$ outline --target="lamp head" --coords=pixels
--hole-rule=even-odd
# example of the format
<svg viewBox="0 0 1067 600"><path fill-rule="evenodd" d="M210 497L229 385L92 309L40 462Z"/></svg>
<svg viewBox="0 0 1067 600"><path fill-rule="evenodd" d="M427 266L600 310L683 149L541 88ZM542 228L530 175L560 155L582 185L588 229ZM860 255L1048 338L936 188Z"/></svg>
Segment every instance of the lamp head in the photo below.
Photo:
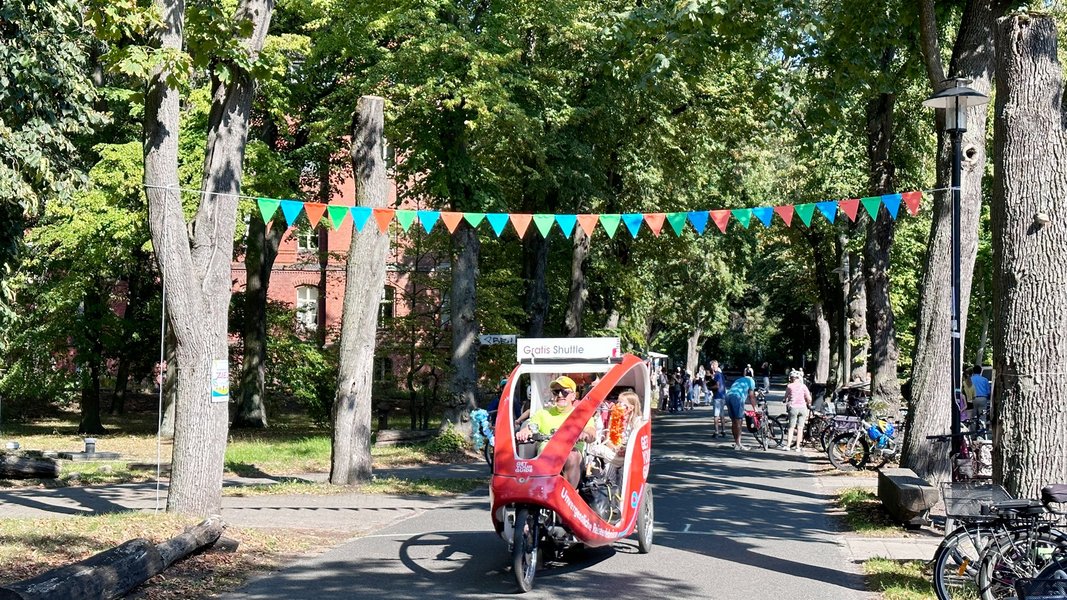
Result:
<svg viewBox="0 0 1067 600"><path fill-rule="evenodd" d="M945 127L946 131L966 131L967 121L967 111L968 107L986 105L989 101L989 97L969 87L970 80L959 78L946 81L946 87L923 102L924 107L946 110L946 116Z"/></svg>

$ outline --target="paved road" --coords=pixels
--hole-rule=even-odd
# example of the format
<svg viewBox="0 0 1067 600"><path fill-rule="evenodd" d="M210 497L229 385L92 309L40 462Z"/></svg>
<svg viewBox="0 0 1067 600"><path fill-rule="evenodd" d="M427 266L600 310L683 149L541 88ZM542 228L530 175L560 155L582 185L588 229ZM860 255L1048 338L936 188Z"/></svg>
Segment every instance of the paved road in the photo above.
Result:
<svg viewBox="0 0 1067 600"><path fill-rule="evenodd" d="M754 598L786 594L792 600L822 600L871 598L827 509L830 492L819 486L805 457L779 451L734 452L726 442L712 444L703 433L709 430L709 408L700 408L693 412L655 418L653 464L650 476L656 499L655 547L650 555L638 555L635 540L627 539L609 548L589 550L570 562L554 564L539 572L530 598L588 598L689 597L724 599ZM358 597L422 600L437 598L495 598L516 592L504 543L492 533L485 489L429 510L253 582L240 591L224 596L227 600L261 600L291 598L336 599Z"/></svg>

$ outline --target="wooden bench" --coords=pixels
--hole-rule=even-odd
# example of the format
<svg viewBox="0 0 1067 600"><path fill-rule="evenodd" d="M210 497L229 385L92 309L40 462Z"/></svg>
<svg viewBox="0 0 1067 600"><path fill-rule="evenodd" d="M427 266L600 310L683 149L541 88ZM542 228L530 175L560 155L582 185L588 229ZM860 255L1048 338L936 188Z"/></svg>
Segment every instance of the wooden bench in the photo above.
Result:
<svg viewBox="0 0 1067 600"><path fill-rule="evenodd" d="M899 468L890 468L879 471L877 494L889 514L899 521L907 528L918 528L928 523L928 512L939 500L938 490L916 474L911 469Z"/></svg>

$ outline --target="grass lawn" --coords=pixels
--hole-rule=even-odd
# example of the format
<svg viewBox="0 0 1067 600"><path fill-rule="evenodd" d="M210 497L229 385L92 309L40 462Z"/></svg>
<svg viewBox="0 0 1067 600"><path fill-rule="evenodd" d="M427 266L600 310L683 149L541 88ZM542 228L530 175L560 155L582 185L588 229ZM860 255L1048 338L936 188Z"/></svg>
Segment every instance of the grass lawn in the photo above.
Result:
<svg viewBox="0 0 1067 600"><path fill-rule="evenodd" d="M903 535L904 531L886 512L876 494L865 488L845 488L838 493L837 504L844 512L843 518L848 528L865 536L876 537L891 537Z"/></svg>
<svg viewBox="0 0 1067 600"><path fill-rule="evenodd" d="M881 558L873 558L864 563L864 569L872 590L881 594L885 600L936 600L930 572L922 561L897 561Z"/></svg>

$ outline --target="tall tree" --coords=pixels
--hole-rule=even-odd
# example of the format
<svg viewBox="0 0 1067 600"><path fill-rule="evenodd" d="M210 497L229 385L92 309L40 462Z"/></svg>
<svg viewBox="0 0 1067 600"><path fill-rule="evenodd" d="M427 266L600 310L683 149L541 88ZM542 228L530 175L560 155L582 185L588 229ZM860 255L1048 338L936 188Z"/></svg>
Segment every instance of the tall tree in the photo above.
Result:
<svg viewBox="0 0 1067 600"><path fill-rule="evenodd" d="M175 436L167 511L202 515L219 511L221 504L221 483L228 419L228 402L212 402L210 384L216 364L228 364L227 318L231 293L230 269L254 81L251 69L264 43L274 5L273 0L242 0L237 6L233 28L218 23L214 11L197 12L197 25L220 35L218 39L207 35L201 49L212 54L195 57L211 68L211 107L199 205L191 225L185 221L178 177L178 133L181 121L178 62L165 62L151 73L145 99L145 182L153 244L162 270L169 320L175 335L176 377ZM183 0L155 0L164 23L157 35L159 47L177 56L183 49L186 6ZM224 48L225 35L233 36L231 45Z"/></svg>
<svg viewBox="0 0 1067 600"><path fill-rule="evenodd" d="M341 342L341 355L337 392L333 409L333 435L330 482L335 485L347 485L365 481L371 477L371 402L375 344L379 306L384 287L389 238L376 232L372 223L363 232L352 236L348 257ZM384 160L384 101L381 97L365 96L359 100L353 118L350 150L356 182L356 194L362 206L377 208L386 206L388 184Z"/></svg>
<svg viewBox="0 0 1067 600"><path fill-rule="evenodd" d="M952 209L951 195L944 192L935 195L934 213L920 295L918 330L912 370L909 421L901 463L932 482L946 481L949 476L948 455L929 452L925 437L946 432L949 428L953 399L950 344L951 320L950 294ZM982 200L982 180L985 169L987 124L986 110L970 110L967 130L962 139L963 156L961 185L960 240L960 334L965 335ZM983 94L989 94L994 70L992 40L996 15L1003 10L1000 2L989 0L968 0L962 13L947 75L969 79L972 88ZM935 92L952 85L947 79L938 38L939 26L933 0L922 0L920 28L922 51L930 85ZM952 157L950 140L943 132L944 114L937 114L939 145L937 168L937 188L947 189L951 176Z"/></svg>
<svg viewBox="0 0 1067 600"><path fill-rule="evenodd" d="M1067 113L1064 109L1064 79L1058 56L1057 30L1053 18L1039 14L1015 14L999 20L996 29L997 57L994 144L995 169L992 211L996 326L994 336L994 354L999 404L995 411L994 442L994 478L1016 497L1035 497L1043 486L1067 480L1067 380L1060 374L1067 361L1067 293L1062 284L1062 270L1067 258L1067 157Z"/></svg>

